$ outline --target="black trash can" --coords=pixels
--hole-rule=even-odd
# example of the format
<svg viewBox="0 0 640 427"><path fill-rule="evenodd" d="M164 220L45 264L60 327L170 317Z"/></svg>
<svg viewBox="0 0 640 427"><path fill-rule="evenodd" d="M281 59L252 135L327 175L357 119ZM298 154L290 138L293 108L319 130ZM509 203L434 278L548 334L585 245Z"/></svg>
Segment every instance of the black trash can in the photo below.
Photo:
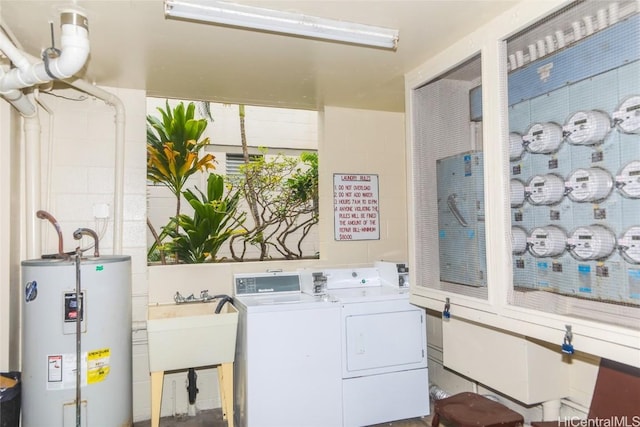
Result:
<svg viewBox="0 0 640 427"><path fill-rule="evenodd" d="M0 387L0 427L19 427L20 421L21 395L21 389L20 372L7 372L5 373L0 373Z"/></svg>

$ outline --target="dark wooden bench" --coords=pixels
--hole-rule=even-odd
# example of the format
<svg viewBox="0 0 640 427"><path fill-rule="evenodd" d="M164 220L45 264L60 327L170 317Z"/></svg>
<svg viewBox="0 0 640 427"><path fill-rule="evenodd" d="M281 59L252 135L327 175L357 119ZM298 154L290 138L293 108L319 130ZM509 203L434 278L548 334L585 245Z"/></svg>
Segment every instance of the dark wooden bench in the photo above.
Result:
<svg viewBox="0 0 640 427"><path fill-rule="evenodd" d="M605 359L601 359L592 399L588 414L587 420L582 420L579 425L606 425L602 423L608 422L612 425L624 425L625 421L630 427L640 421L640 368L631 366ZM557 427L578 425L579 420L567 420L539 422L533 422L531 427Z"/></svg>

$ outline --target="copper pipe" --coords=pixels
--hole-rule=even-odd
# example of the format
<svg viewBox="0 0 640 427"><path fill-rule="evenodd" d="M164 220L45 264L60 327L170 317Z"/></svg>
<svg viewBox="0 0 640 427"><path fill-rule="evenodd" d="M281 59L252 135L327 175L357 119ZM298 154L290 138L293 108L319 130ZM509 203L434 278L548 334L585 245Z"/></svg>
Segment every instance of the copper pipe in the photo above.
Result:
<svg viewBox="0 0 640 427"><path fill-rule="evenodd" d="M74 239L79 240L81 239L83 235L87 235L91 236L94 240L94 257L99 257L99 239L97 234L95 231L88 228L78 228L73 234Z"/></svg>
<svg viewBox="0 0 640 427"><path fill-rule="evenodd" d="M59 224L55 218L49 213L43 210L38 210L35 215L40 219L47 219L54 227L58 235L58 254L62 259L68 256L64 253L63 244L63 238L61 228Z"/></svg>

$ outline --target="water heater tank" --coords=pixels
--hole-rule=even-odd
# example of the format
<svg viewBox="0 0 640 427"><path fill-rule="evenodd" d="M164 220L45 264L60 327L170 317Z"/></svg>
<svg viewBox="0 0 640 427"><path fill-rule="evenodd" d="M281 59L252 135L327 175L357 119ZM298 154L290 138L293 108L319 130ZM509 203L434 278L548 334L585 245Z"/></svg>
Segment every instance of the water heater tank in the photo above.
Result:
<svg viewBox="0 0 640 427"><path fill-rule="evenodd" d="M46 259L29 260L22 262L22 408L22 427L64 427L77 425L76 408L76 319L80 316L80 423L81 427L106 426L132 426L132 360L131 337L131 262L129 256L103 256L96 258L82 259L80 265L80 298L76 298L76 260Z"/></svg>

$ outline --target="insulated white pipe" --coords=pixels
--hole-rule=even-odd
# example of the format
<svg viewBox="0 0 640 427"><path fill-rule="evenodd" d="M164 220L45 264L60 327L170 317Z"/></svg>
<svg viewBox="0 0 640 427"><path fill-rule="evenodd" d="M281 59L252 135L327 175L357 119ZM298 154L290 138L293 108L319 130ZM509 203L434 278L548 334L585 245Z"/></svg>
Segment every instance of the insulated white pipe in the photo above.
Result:
<svg viewBox="0 0 640 427"><path fill-rule="evenodd" d="M26 225L26 235L27 253L28 259L32 259L39 258L42 252L40 235L38 227L40 226L39 222L36 218L36 211L40 209L41 199L40 165L41 161L40 136L41 129L38 115L24 119L25 144L25 183Z"/></svg>
<svg viewBox="0 0 640 427"><path fill-rule="evenodd" d="M27 72L31 65L31 64L24 55L20 51L3 32L0 32L0 52L1 50L17 68L23 72Z"/></svg>
<svg viewBox="0 0 640 427"><path fill-rule="evenodd" d="M116 137L115 146L115 162L114 173L115 177L114 200L114 220L113 243L113 254L122 254L123 226L123 208L124 186L124 161L125 125L125 112L124 105L118 97L81 79L76 80L67 80L66 82L72 86L86 93L103 100L108 104L113 106L115 110Z"/></svg>
<svg viewBox="0 0 640 427"><path fill-rule="evenodd" d="M52 181L53 159L54 122L54 113L50 106L39 96L40 91L36 90L34 92L36 104L40 106L48 116L48 139L46 144L47 150L47 162L45 176L45 181L47 184L45 189L44 210L50 211L52 209L51 204L51 185ZM47 228L48 231L51 228Z"/></svg>
<svg viewBox="0 0 640 427"><path fill-rule="evenodd" d="M542 413L543 421L555 421L560 419L561 399L552 400L548 401L542 403Z"/></svg>
<svg viewBox="0 0 640 427"><path fill-rule="evenodd" d="M582 405L572 401L566 398L562 398L564 399L561 399L561 405L569 407L575 410L580 412L586 417L589 411L589 408L585 407Z"/></svg>
<svg viewBox="0 0 640 427"><path fill-rule="evenodd" d="M0 17L0 27L3 31L0 31L0 51L4 53L11 61L15 66L21 69L26 70L30 64L29 56L21 52L21 48L14 35ZM28 98L24 93L16 89L12 89L4 92L0 92L0 96L4 97L8 102L14 106L23 117L33 117L36 113L36 107ZM5 74L4 70L0 67L0 81Z"/></svg>
<svg viewBox="0 0 640 427"><path fill-rule="evenodd" d="M88 24L86 17L76 10L66 10L61 13L61 53L59 57L50 59L46 62L41 62L34 64L30 64L23 69L19 68L14 68L0 79L0 93L15 89L20 89L48 82L53 80L70 78L84 66L89 54ZM16 48L11 54L23 56ZM10 41L4 36L5 41Z"/></svg>
<svg viewBox="0 0 640 427"><path fill-rule="evenodd" d="M11 104L12 104L21 115L28 118L33 118L36 114L36 108L35 106L26 95L19 90L15 89L13 90L9 90L4 92L0 92L0 95ZM0 72L0 77L2 74Z"/></svg>

